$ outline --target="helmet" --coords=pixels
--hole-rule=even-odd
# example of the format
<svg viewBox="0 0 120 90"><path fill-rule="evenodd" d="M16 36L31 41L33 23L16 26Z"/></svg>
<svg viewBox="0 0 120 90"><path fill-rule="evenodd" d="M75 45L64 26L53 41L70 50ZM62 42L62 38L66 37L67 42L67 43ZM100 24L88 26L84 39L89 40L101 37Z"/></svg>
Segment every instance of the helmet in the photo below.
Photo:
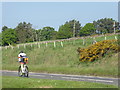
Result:
<svg viewBox="0 0 120 90"><path fill-rule="evenodd" d="M23 53L23 51L20 51L20 53Z"/></svg>

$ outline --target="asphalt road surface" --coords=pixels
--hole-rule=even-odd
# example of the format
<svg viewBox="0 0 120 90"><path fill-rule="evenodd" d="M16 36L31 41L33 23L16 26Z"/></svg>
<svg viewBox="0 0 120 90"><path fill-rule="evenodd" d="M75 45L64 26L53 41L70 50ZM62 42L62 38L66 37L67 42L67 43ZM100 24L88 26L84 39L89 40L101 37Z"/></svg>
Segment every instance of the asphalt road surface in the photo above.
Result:
<svg viewBox="0 0 120 90"><path fill-rule="evenodd" d="M46 79L61 80L66 80L79 81L83 81L92 82L101 83L114 85L118 86L118 78L113 78L99 77L91 76L77 75L73 75L59 74L53 74L43 73L39 73L29 72L29 78L33 78ZM2 74L2 76L18 76L18 75L17 71L10 71L4 70L0 70L0 74Z"/></svg>

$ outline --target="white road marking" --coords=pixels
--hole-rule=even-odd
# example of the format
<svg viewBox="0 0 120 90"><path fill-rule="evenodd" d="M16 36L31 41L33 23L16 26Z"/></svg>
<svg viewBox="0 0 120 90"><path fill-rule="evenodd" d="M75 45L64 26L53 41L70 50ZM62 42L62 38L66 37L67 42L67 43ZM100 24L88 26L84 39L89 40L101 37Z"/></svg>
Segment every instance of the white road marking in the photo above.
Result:
<svg viewBox="0 0 120 90"><path fill-rule="evenodd" d="M87 79L77 78L65 77L61 77L67 79L71 79L84 80L92 81L105 82L112 82L114 81L103 80L91 79Z"/></svg>
<svg viewBox="0 0 120 90"><path fill-rule="evenodd" d="M86 79L89 80L94 81L105 82L114 82L112 81L104 80L100 80L90 79Z"/></svg>
<svg viewBox="0 0 120 90"><path fill-rule="evenodd" d="M29 75L31 76L35 76L46 77L44 75Z"/></svg>

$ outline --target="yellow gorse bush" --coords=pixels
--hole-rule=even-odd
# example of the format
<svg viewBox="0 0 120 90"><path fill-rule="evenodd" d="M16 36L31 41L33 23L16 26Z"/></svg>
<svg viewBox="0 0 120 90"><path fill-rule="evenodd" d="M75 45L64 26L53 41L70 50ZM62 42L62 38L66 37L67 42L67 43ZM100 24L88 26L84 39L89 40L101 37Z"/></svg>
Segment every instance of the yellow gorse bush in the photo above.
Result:
<svg viewBox="0 0 120 90"><path fill-rule="evenodd" d="M84 62L89 61L87 62L91 62L99 58L104 56L106 53L111 53L109 52L116 53L120 51L120 46L118 44L118 40L105 40L103 41L97 42L97 43L92 45L87 48L80 48L80 47L76 50L78 51L80 56L79 59L80 61Z"/></svg>

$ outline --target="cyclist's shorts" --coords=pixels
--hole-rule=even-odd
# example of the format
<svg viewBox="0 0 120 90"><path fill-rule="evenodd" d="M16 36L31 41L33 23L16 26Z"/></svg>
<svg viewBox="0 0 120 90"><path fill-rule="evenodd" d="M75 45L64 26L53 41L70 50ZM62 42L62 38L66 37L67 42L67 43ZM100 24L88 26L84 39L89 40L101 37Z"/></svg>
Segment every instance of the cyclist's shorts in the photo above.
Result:
<svg viewBox="0 0 120 90"><path fill-rule="evenodd" d="M24 62L20 61L20 64L26 64L26 62Z"/></svg>
<svg viewBox="0 0 120 90"><path fill-rule="evenodd" d="M20 64L25 64L25 62L20 62Z"/></svg>
<svg viewBox="0 0 120 90"><path fill-rule="evenodd" d="M25 63L23 58L21 58L20 64L26 64L27 63L26 61Z"/></svg>

